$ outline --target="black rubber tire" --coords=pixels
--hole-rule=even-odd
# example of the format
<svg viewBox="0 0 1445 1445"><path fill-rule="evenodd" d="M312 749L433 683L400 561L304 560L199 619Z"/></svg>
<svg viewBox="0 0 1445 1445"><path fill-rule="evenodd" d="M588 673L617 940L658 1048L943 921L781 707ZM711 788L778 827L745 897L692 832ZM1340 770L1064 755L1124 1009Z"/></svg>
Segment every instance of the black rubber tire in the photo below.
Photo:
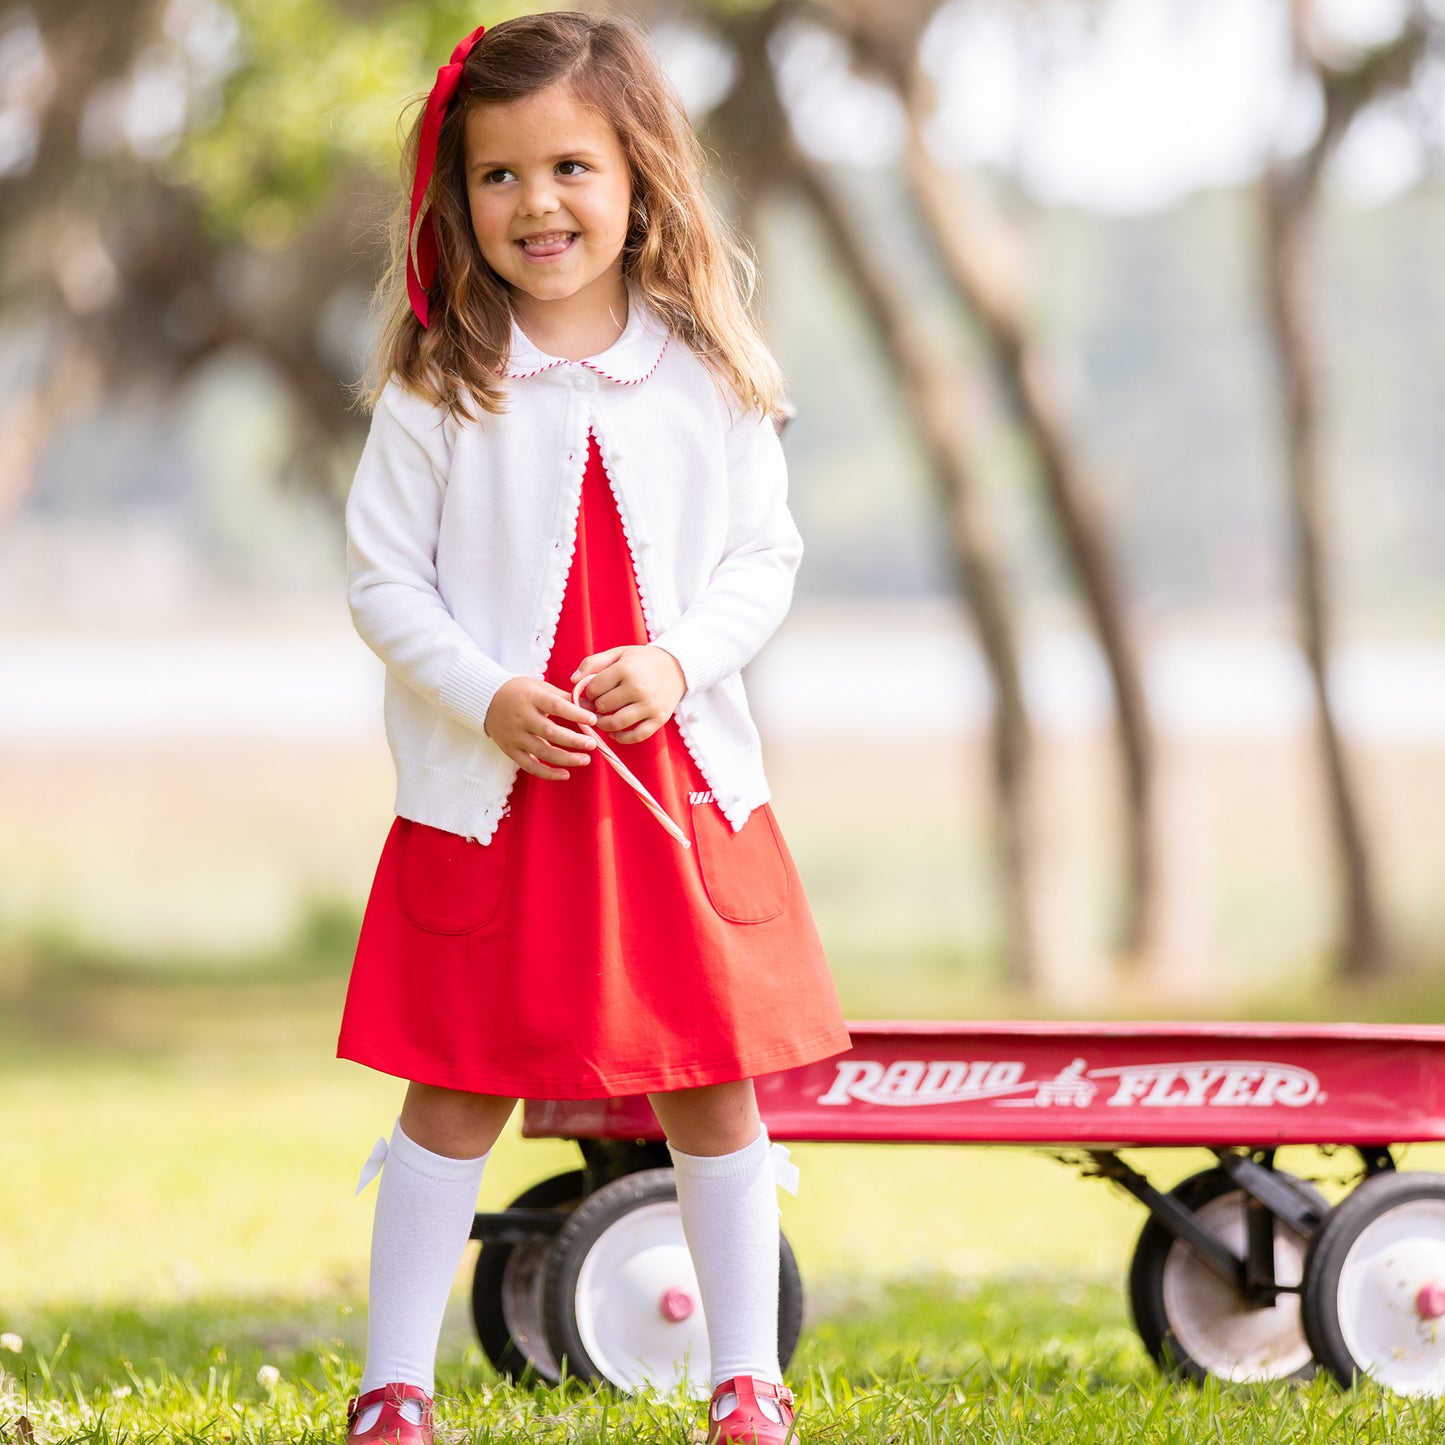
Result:
<svg viewBox="0 0 1445 1445"><path fill-rule="evenodd" d="M546 1341L541 1319L541 1289L543 1265L553 1237L539 1236L522 1244L484 1243L480 1250L472 1279L471 1300L472 1318L482 1350L497 1372L507 1379L536 1381L555 1386L561 1373ZM544 1179L523 1192L507 1207L570 1210L582 1200L585 1190L585 1171L573 1170ZM530 1302L520 1311L510 1303L522 1295Z"/></svg>
<svg viewBox="0 0 1445 1445"><path fill-rule="evenodd" d="M1143 1227L1130 1265L1129 1292L1136 1329L1149 1353L1163 1373L1177 1375L1199 1384L1216 1372L1206 1362L1196 1359L1178 1338L1166 1304L1165 1272L1179 1250L1192 1259L1189 1249L1151 1215ZM1215 1167L1189 1177L1169 1192L1193 1212L1234 1194L1242 1207L1247 1197L1223 1169ZM1291 1372L1272 1377L1301 1382L1313 1377L1317 1368L1314 1358ZM1310 1184L1286 1175L1315 1201L1322 1216L1328 1208L1327 1202Z"/></svg>
<svg viewBox="0 0 1445 1445"><path fill-rule="evenodd" d="M1347 1388L1370 1374L1373 1361L1355 1359L1340 1324L1341 1277L1349 1255L1365 1230L1374 1222L1401 1205L1418 1200L1445 1200L1445 1175L1415 1171L1396 1173L1392 1171L1374 1174L1364 1180L1329 1213L1313 1239L1306 1260L1302 1314L1307 1336L1319 1362Z"/></svg>
<svg viewBox="0 0 1445 1445"><path fill-rule="evenodd" d="M609 1378L588 1353L579 1330L576 1308L578 1281L589 1253L606 1231L635 1209L677 1199L674 1172L666 1167L630 1174L591 1194L572 1214L548 1251L543 1289L545 1326L554 1359L564 1362L567 1375L595 1384L605 1383L625 1392L626 1383ZM802 1326L803 1290L797 1263L787 1238L780 1235L780 1261L778 1337L780 1366L786 1367L797 1345Z"/></svg>

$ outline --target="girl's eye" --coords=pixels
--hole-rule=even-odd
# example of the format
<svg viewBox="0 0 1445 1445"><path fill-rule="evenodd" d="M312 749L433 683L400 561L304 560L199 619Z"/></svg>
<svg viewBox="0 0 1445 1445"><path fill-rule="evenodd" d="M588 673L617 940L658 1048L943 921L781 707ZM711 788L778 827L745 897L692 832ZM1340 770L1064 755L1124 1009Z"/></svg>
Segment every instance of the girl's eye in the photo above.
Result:
<svg viewBox="0 0 1445 1445"><path fill-rule="evenodd" d="M559 164L557 168L559 172L564 175L579 175L585 173L587 168L580 162L570 161L564 161Z"/></svg>
<svg viewBox="0 0 1445 1445"><path fill-rule="evenodd" d="M496 169L486 173L483 179L485 184L498 184L512 178L512 173L504 169Z"/></svg>

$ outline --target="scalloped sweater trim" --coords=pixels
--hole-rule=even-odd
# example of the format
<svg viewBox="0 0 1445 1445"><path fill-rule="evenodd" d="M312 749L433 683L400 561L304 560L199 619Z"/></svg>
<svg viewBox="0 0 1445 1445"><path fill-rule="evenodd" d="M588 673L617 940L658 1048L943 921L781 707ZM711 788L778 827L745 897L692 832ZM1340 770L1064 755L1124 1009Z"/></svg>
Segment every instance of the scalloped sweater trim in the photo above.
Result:
<svg viewBox="0 0 1445 1445"><path fill-rule="evenodd" d="M348 598L357 632L386 665L385 721L397 774L396 812L405 817L486 842L496 830L519 769L484 734L485 715L498 688L513 675L544 676L571 565L589 431L596 437L627 536L650 640L676 656L688 685L675 716L683 739L734 830L770 795L740 673L786 615L803 546L788 509L783 454L770 418L737 410L700 360L635 299L622 338L606 352L578 363L547 356L513 327L507 412L461 422L392 380L378 404L347 503Z"/></svg>

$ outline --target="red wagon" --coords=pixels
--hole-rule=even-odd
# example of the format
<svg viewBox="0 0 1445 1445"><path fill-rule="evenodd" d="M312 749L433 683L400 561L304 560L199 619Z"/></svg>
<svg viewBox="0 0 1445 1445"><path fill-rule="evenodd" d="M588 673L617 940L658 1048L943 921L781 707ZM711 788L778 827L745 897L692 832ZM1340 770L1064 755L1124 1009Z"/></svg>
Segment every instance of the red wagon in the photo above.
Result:
<svg viewBox="0 0 1445 1445"><path fill-rule="evenodd" d="M1404 1395L1445 1396L1445 1175L1395 1170L1395 1146L1445 1139L1445 1027L873 1022L851 1025L853 1048L843 1056L758 1079L758 1102L775 1141L978 1143L1048 1146L1132 1194L1149 1210L1129 1270L1136 1327L1150 1353L1165 1369L1238 1381L1308 1378L1321 1365L1346 1383L1363 1374ZM473 1315L483 1348L499 1371L556 1380L561 1369L629 1390L693 1380L706 1393L707 1338L660 1129L644 1096L596 1101L528 1103L523 1133L576 1140L584 1167L544 1180L500 1213L478 1214L472 1236L482 1242L473 1282ZM1332 1208L1312 1184L1275 1167L1275 1151L1286 1144L1352 1149L1361 1163L1357 1185ZM1118 1152L1153 1146L1206 1148L1216 1161L1164 1194ZM783 1240L779 1344L786 1363L802 1325L802 1288L792 1251Z"/></svg>

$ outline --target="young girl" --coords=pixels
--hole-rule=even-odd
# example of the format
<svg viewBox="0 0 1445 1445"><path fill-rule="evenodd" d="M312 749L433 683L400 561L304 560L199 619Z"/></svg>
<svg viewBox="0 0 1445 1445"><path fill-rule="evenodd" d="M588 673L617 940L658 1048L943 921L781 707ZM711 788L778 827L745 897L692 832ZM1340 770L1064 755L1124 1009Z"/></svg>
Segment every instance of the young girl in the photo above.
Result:
<svg viewBox="0 0 1445 1445"><path fill-rule="evenodd" d="M469 1232L484 1164L518 1097L585 1098L647 1093L668 1139L713 1353L708 1440L780 1443L794 1420L777 1356L778 1218L771 1147L755 1103L753 1077L842 1052L849 1042L815 928L774 819L740 673L785 616L802 547L785 503L785 472L775 428L780 376L745 307L745 267L706 203L698 146L679 102L637 34L613 21L552 12L473 32L442 69L408 145L411 203L393 266L372 427L348 503L350 601L357 630L387 665L385 717L397 772L396 814L365 913L342 1024L338 1054L410 1081L383 1168L374 1224L366 1369L348 1415L351 1441L431 1441L434 1355L445 1302Z"/></svg>

